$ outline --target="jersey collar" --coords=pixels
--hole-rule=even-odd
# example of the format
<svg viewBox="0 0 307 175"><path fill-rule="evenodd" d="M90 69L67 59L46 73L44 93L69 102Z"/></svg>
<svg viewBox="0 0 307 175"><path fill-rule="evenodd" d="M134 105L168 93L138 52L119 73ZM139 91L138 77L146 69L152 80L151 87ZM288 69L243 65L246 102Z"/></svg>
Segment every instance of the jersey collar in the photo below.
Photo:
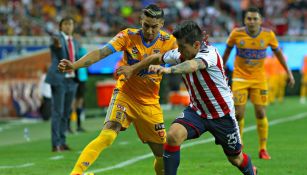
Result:
<svg viewBox="0 0 307 175"><path fill-rule="evenodd" d="M261 26L257 34L255 35L251 35L248 30L246 26L245 29L245 30L248 35L253 38L255 38L259 35L262 30L262 28Z"/></svg>
<svg viewBox="0 0 307 175"><path fill-rule="evenodd" d="M160 36L160 31L157 36L151 43L147 44L144 38L144 36L142 30L140 32L142 40L143 45L148 48L152 46L154 43L155 45L155 43L158 39Z"/></svg>

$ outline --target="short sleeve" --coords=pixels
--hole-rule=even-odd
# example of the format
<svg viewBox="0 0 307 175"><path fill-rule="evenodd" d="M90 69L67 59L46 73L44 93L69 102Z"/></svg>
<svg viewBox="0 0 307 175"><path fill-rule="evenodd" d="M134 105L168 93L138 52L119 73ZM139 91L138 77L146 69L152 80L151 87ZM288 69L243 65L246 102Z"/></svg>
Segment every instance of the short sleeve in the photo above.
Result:
<svg viewBox="0 0 307 175"><path fill-rule="evenodd" d="M269 44L272 50L277 50L279 45L278 41L273 31L270 31L270 35L269 33L270 37Z"/></svg>
<svg viewBox="0 0 307 175"><path fill-rule="evenodd" d="M170 65L178 64L182 61L180 59L181 55L179 51L178 50L178 49L172 49L174 50L167 51L162 57L162 61L166 64L172 64Z"/></svg>
<svg viewBox="0 0 307 175"><path fill-rule="evenodd" d="M229 36L226 42L227 46L228 47L232 48L235 44L235 38L237 31L236 33L236 29L232 30L232 31Z"/></svg>
<svg viewBox="0 0 307 175"><path fill-rule="evenodd" d="M198 53L195 58L195 59L199 59L203 60L203 61L206 65L207 69L208 68L212 66L216 66L217 64L217 60L219 55L215 47L209 46L211 47L206 50L203 50Z"/></svg>
<svg viewBox="0 0 307 175"><path fill-rule="evenodd" d="M124 49L127 45L129 41L127 29L125 30L124 30L120 32L114 37L110 40L106 46L111 50L114 52L120 51L124 50Z"/></svg>

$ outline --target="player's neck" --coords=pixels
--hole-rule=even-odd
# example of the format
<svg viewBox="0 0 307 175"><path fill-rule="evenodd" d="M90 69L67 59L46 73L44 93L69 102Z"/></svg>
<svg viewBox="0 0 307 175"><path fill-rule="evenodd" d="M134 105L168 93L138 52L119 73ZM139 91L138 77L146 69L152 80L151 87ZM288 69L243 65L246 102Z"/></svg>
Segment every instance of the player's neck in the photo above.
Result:
<svg viewBox="0 0 307 175"><path fill-rule="evenodd" d="M246 29L249 35L254 36L258 35L261 29L261 27L259 27L258 30L249 30L248 28Z"/></svg>
<svg viewBox="0 0 307 175"><path fill-rule="evenodd" d="M153 40L149 39L145 39L144 37L144 42L145 40L146 44L150 44Z"/></svg>

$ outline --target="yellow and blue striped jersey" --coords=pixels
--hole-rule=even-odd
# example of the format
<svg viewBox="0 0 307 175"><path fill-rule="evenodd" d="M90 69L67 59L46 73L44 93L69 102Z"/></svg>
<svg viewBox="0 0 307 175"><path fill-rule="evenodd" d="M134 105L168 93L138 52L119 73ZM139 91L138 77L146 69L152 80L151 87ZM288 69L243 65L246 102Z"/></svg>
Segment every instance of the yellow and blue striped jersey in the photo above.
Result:
<svg viewBox="0 0 307 175"><path fill-rule="evenodd" d="M160 53L162 54L171 49L177 48L176 40L174 36L167 33L161 30L158 35L154 40L149 43L145 42L141 29L128 28L118 33L107 45L113 52L120 51L124 51L123 65L132 65L144 59L148 56L156 53ZM141 70L138 74L139 75L131 77L127 82L119 81L124 77L119 77L116 87L125 93L138 101L143 104L155 104L159 103L159 95L160 81L162 80L162 76L157 74L151 73L146 70Z"/></svg>
<svg viewBox="0 0 307 175"><path fill-rule="evenodd" d="M234 67L233 78L239 80L246 81L250 81L261 82L266 81L265 75L264 64L264 60L266 57L266 50L269 45L273 51L274 50L278 49L278 42L274 33L271 29L261 28L259 32L256 36L250 36L245 26L240 28L237 28L232 31L227 41L227 46L232 48L236 44L236 58L234 63Z"/></svg>

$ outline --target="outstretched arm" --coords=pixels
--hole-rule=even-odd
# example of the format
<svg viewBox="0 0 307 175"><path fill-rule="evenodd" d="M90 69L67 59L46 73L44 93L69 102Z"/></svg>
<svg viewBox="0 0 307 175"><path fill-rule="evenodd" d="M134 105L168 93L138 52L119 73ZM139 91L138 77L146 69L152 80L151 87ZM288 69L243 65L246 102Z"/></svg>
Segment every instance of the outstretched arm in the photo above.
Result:
<svg viewBox="0 0 307 175"><path fill-rule="evenodd" d="M147 57L141 61L137 63L132 65L133 66L123 66L119 67L116 71L117 75L121 75L121 74L125 75L125 77L124 81L128 79L133 75L136 74L142 70L149 67L149 65L154 64L161 64L162 62L162 54L154 54Z"/></svg>
<svg viewBox="0 0 307 175"><path fill-rule="evenodd" d="M281 64L286 71L288 76L288 80L289 82L287 83L291 86L289 87L293 87L295 83L295 81L293 75L291 71L288 67L286 63L285 59L281 51L278 49L279 50L274 50L274 53Z"/></svg>
<svg viewBox="0 0 307 175"><path fill-rule="evenodd" d="M82 67L87 67L100 60L106 57L112 53L112 51L107 47L103 47L103 48L92 51L87 54L81 58L77 61L73 63L66 59L62 59L59 64L58 67L58 69L62 72L67 72L75 70Z"/></svg>
<svg viewBox="0 0 307 175"><path fill-rule="evenodd" d="M191 73L201 69L205 69L207 66L205 62L203 60L199 59L195 59L191 60L185 61L175 66L169 67L171 68L166 68L159 65L152 65L149 67L149 71L151 71L155 72L159 74L167 74L174 73L178 74L185 73Z"/></svg>
<svg viewBox="0 0 307 175"><path fill-rule="evenodd" d="M223 57L223 63L225 67L226 63L227 62L232 49L231 47L226 47L226 49L224 53L222 59Z"/></svg>

